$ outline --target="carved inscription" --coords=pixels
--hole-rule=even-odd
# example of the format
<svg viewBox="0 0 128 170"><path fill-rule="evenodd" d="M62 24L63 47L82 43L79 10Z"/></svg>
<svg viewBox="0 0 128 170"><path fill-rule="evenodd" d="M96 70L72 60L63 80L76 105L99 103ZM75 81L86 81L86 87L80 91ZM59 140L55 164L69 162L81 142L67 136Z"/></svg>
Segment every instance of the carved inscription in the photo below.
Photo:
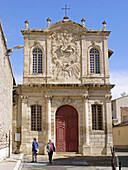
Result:
<svg viewBox="0 0 128 170"><path fill-rule="evenodd" d="M52 36L52 72L55 78L59 80L60 80L64 78L67 79L72 78L78 80L80 79L80 44L79 37L76 35L71 33L67 33L69 32L65 30L64 32L60 33L54 33Z"/></svg>

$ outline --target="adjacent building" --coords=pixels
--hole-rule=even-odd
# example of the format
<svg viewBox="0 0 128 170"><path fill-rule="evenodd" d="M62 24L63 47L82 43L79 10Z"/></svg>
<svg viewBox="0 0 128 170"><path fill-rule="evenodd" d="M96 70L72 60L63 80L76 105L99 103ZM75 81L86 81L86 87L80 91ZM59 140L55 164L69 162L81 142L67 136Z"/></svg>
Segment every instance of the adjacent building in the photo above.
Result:
<svg viewBox="0 0 128 170"><path fill-rule="evenodd" d="M105 154L110 154L110 148L113 144L112 129L111 93L111 89L113 88L109 81L109 63L108 61L110 56L113 52L108 49L108 37L110 33L106 28L106 21L103 22L103 29L99 30L85 28L85 19L81 19L82 25L71 20L66 15L62 20L51 25L50 24L51 19L47 18L47 29L41 29L43 28L36 29L28 28L29 21L25 21L25 29L21 31L24 38L24 61L23 84L17 86L16 88L13 118L13 151L23 152L26 154L30 154L33 137L36 137L40 148L40 154L45 154L46 150L46 144L50 138L55 144L56 148L56 152L76 152L84 155Z"/></svg>
<svg viewBox="0 0 128 170"><path fill-rule="evenodd" d="M113 143L115 147L115 148L120 149L122 149L127 150L128 148L128 142L127 138L128 134L128 107L121 107L121 123L115 123L113 127Z"/></svg>
<svg viewBox="0 0 128 170"><path fill-rule="evenodd" d="M126 107L128 107L128 95L118 98L117 98L113 100L112 101L112 111L113 123L117 122L121 123L121 108Z"/></svg>
<svg viewBox="0 0 128 170"><path fill-rule="evenodd" d="M14 79L12 70L8 53L7 52L7 48L6 41L3 30L1 20L0 21L0 161L2 160L9 155L9 149L11 152L12 140L11 136L12 134L12 120L13 102L13 97L12 95L13 91L13 87Z"/></svg>

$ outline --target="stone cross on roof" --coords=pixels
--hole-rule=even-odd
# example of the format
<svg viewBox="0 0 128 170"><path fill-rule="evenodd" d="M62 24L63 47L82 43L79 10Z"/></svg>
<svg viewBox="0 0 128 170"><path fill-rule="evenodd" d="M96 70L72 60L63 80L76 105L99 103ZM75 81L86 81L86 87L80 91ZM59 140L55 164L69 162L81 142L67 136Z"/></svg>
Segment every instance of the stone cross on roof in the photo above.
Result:
<svg viewBox="0 0 128 170"><path fill-rule="evenodd" d="M65 10L65 16L67 16L67 10L71 10L70 9L69 7L68 9L66 4L64 9L63 7L62 10Z"/></svg>

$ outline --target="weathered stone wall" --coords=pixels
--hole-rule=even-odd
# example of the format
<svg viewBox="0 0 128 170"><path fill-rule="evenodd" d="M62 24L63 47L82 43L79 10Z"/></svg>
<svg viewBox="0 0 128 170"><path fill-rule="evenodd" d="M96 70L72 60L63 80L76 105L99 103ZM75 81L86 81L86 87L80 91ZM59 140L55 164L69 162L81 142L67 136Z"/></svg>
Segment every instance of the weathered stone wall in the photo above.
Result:
<svg viewBox="0 0 128 170"><path fill-rule="evenodd" d="M88 91L88 111L89 137L88 135L89 140L89 144L88 146L84 146L85 139L86 135L85 130L86 125L85 118L85 113L83 105L83 94L88 90L85 88L67 88L69 87L61 88L50 88L38 86L32 87L27 86L23 86L20 91L19 100L21 100L21 111L16 109L17 114L20 115L21 113L21 119L22 125L20 126L21 130L21 145L15 142L15 146L13 145L14 150L15 150L17 145L19 145L20 151L24 152L27 154L31 154L33 137L36 137L38 142L39 142L40 154L45 154L46 150L45 151L46 144L48 140L48 127L49 129L48 124L49 124L48 119L47 97L50 96L51 100L51 138L54 142L56 146L56 123L55 125L56 112L59 107L63 105L67 105L67 104L72 106L77 110L78 114L78 131L79 149L79 153L86 155L103 154L109 154L110 150L110 146L112 146L112 131L111 127L108 122L107 121L107 116L108 114L106 108L106 100L105 96L109 93L109 89L104 89L96 88L98 89L90 88ZM92 116L91 105L95 103L102 105L103 111L102 109L103 115L103 130L92 130ZM42 131L38 132L39 131L31 131L31 105L41 105L42 107ZM107 126L109 127L110 126L110 132L107 132ZM107 136L111 137L110 138L110 141L108 141ZM20 90L20 87L16 88ZM111 115L109 112L109 116L111 117ZM84 152L83 148L86 148ZM86 151L88 147L89 151Z"/></svg>
<svg viewBox="0 0 128 170"><path fill-rule="evenodd" d="M1 23L0 24L0 149L2 149L2 151L0 151L3 154L0 154L0 159L6 157L7 155L7 151L9 139L9 132L10 130L10 135L11 137L12 129L12 101L13 81L13 76L11 67L9 58L5 53L7 49L5 39L3 33L3 31Z"/></svg>

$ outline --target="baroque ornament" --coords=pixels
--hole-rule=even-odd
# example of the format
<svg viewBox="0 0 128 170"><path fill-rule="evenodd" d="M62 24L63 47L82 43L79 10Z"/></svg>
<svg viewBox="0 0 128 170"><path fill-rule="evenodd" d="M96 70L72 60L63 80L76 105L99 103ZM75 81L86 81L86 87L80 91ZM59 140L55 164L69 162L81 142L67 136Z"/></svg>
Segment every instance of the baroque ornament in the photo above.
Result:
<svg viewBox="0 0 128 170"><path fill-rule="evenodd" d="M52 72L54 77L56 77L56 79L60 80L64 78L67 79L72 78L76 80L79 80L80 78L80 44L79 37L76 35L72 33L68 33L67 29L60 33L53 33L52 36Z"/></svg>
<svg viewBox="0 0 128 170"><path fill-rule="evenodd" d="M71 104L75 101L73 99L68 96L63 97L65 98L60 99L60 103L63 104Z"/></svg>

